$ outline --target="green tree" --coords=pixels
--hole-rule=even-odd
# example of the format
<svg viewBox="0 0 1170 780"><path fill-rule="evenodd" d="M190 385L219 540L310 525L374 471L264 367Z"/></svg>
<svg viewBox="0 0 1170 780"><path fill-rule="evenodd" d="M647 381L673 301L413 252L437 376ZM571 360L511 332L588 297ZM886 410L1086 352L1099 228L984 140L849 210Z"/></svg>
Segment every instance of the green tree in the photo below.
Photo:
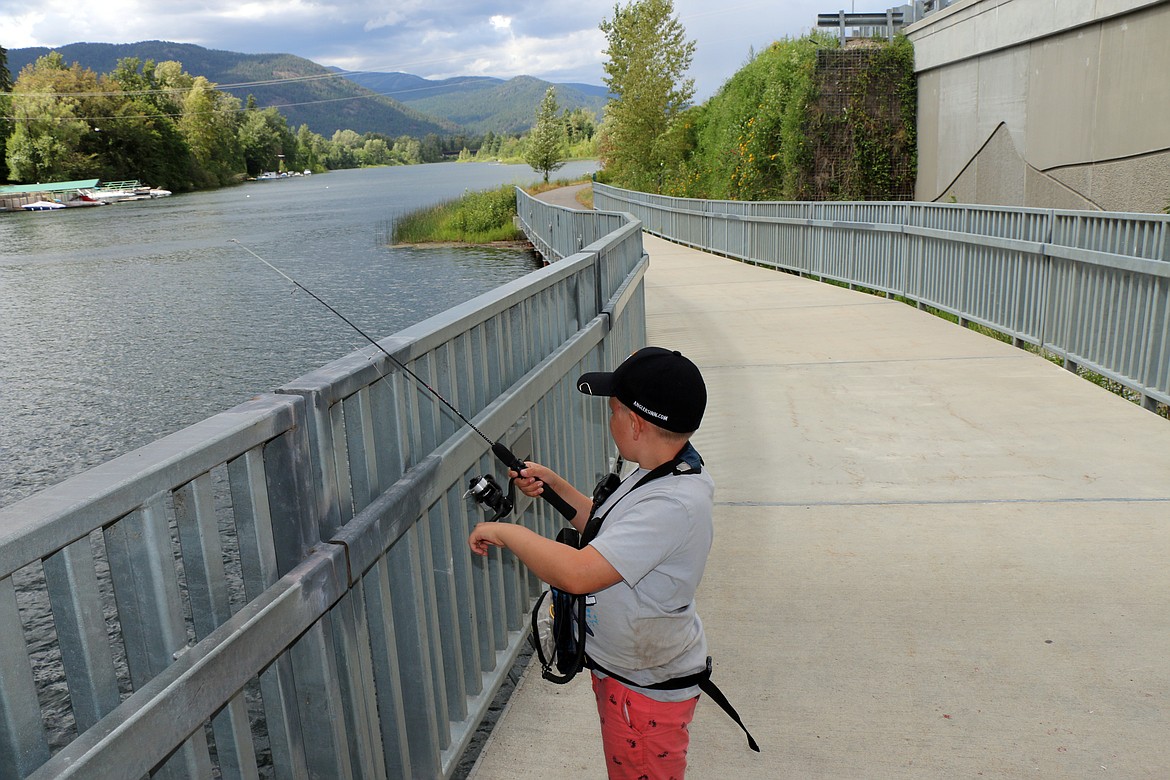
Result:
<svg viewBox="0 0 1170 780"><path fill-rule="evenodd" d="M596 118L590 110L579 107L570 112L566 109L563 116L563 120L570 145L578 144L592 139L596 130Z"/></svg>
<svg viewBox="0 0 1170 780"><path fill-rule="evenodd" d="M549 173L563 167L566 156L564 125L558 115L559 109L556 98L555 88L550 86L547 90L536 112L536 121L529 138L525 161L535 170L543 174L543 182L549 182Z"/></svg>
<svg viewBox="0 0 1170 780"><path fill-rule="evenodd" d="M404 164L418 164L422 162L421 151L421 143L416 139L406 135L402 135L395 140L392 151L396 159Z"/></svg>
<svg viewBox="0 0 1170 780"><path fill-rule="evenodd" d="M670 143L669 130L694 95L693 79L684 78L693 58L695 43L687 40L684 28L674 15L673 0L636 0L625 6L615 5L613 18L601 21L600 27L607 41L603 80L613 96L607 104L600 152L603 164L613 181L634 189L658 191L666 167L677 164L679 151L677 144Z"/></svg>
<svg viewBox="0 0 1170 780"><path fill-rule="evenodd" d="M160 100L164 94L171 107L177 111L181 108L184 96L194 85L195 78L184 71L180 62L169 60L158 63L154 69L154 76L159 88L167 92L160 94Z"/></svg>
<svg viewBox="0 0 1170 780"><path fill-rule="evenodd" d="M296 158L295 169L316 172L322 172L325 168L324 162L328 153L328 141L318 134L311 131L305 123L298 128L296 135Z"/></svg>
<svg viewBox="0 0 1170 780"><path fill-rule="evenodd" d="M6 162L6 143L13 131L12 114L12 104L10 96L6 93L10 92L12 88L11 75L7 65L7 50L0 45L0 181L8 181L8 170Z"/></svg>
<svg viewBox="0 0 1170 780"><path fill-rule="evenodd" d="M281 169L283 160L294 165L296 139L287 126L286 118L274 106L261 110L245 110L239 126L238 139L248 175L255 176L265 171L276 171Z"/></svg>
<svg viewBox="0 0 1170 780"><path fill-rule="evenodd" d="M437 162L442 160L443 153L442 140L437 134L429 133L424 137L420 143L420 153L422 162Z"/></svg>
<svg viewBox="0 0 1170 780"><path fill-rule="evenodd" d="M195 157L201 173L201 186L211 186L228 184L240 177L246 169L237 136L239 99L214 89L214 85L204 77L197 76L182 101L182 116L179 122L179 129Z"/></svg>
<svg viewBox="0 0 1170 780"><path fill-rule="evenodd" d="M378 166L392 164L391 148L383 138L367 138L361 149L359 156L364 166Z"/></svg>
<svg viewBox="0 0 1170 780"><path fill-rule="evenodd" d="M362 137L353 130L346 129L335 131L328 145L329 150L326 159L327 167L331 169L343 169L360 167L359 151L364 143Z"/></svg>
<svg viewBox="0 0 1170 780"><path fill-rule="evenodd" d="M16 181L33 182L87 177L94 164L93 155L82 151L82 140L96 131L86 118L94 97L100 90L96 74L75 64L68 68L59 52L50 52L22 71L13 87L12 105L15 127L7 143L6 158L10 176Z"/></svg>
<svg viewBox="0 0 1170 780"><path fill-rule="evenodd" d="M107 180L137 179L155 186L180 191L193 189L199 178L196 162L174 119L175 105L171 95L161 89L153 61L142 62L137 58L122 58L110 75L100 77L103 92L91 120L97 132L83 140L83 151L93 151L97 164L91 175Z"/></svg>

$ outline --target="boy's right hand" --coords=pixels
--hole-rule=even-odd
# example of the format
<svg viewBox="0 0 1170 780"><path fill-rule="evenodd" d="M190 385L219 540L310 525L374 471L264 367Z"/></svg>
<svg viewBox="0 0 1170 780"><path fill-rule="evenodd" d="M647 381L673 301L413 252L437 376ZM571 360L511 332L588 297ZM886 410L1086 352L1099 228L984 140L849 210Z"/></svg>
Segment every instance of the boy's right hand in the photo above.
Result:
<svg viewBox="0 0 1170 780"><path fill-rule="evenodd" d="M551 470L536 462L529 462L521 472L510 470L509 475L518 489L526 496L536 498L543 492L544 485L548 475L552 474Z"/></svg>

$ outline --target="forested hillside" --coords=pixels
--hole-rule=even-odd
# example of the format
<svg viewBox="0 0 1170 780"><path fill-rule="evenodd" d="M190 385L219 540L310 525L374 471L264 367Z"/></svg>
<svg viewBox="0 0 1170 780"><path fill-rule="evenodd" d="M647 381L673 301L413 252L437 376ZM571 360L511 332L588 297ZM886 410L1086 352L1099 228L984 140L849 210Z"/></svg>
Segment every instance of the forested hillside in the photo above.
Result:
<svg viewBox="0 0 1170 780"><path fill-rule="evenodd" d="M120 59L133 57L143 61L179 61L188 74L206 77L221 90L244 100L252 94L258 107L277 107L293 128L306 124L312 131L328 138L338 130L349 129L361 134L374 132L390 136L409 135L420 138L428 134L450 134L458 129L449 121L425 115L390 98L378 95L309 60L288 54L248 54L208 49L196 45L158 41L146 41L132 44L76 43L56 48L67 63L76 63L99 74L113 71ZM8 65L14 79L23 67L48 53L50 49L35 47L8 50ZM302 80L260 85L255 82L294 79ZM234 84L248 84L252 86L230 87Z"/></svg>

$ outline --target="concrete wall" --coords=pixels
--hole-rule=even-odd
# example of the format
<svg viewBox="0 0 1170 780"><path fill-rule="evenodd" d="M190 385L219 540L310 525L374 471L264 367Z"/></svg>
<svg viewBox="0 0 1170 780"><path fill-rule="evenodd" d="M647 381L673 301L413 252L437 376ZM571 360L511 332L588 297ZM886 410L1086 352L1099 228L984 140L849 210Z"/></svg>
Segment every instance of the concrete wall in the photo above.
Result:
<svg viewBox="0 0 1170 780"><path fill-rule="evenodd" d="M907 28L914 45L919 84L917 200L1160 213L1170 202L1170 1L1129 0L964 0Z"/></svg>

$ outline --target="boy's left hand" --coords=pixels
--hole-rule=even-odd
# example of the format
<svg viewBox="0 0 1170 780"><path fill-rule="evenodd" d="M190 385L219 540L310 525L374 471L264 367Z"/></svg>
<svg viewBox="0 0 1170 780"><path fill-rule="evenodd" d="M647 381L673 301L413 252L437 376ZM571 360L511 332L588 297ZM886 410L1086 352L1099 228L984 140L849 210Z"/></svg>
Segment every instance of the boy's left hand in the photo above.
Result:
<svg viewBox="0 0 1170 780"><path fill-rule="evenodd" d="M500 523L496 522L481 522L473 529L468 541L471 550L478 555L487 556L489 547L504 547L499 535Z"/></svg>

